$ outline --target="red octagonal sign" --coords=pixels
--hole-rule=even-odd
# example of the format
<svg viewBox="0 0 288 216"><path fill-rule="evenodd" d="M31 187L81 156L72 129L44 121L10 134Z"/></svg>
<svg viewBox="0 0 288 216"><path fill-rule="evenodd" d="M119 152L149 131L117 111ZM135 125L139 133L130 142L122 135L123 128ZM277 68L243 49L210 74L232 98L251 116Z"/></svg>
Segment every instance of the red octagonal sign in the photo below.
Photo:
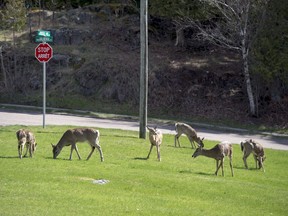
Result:
<svg viewBox="0 0 288 216"><path fill-rule="evenodd" d="M53 56L53 50L51 46L47 43L40 43L35 49L35 56L39 62L48 62Z"/></svg>

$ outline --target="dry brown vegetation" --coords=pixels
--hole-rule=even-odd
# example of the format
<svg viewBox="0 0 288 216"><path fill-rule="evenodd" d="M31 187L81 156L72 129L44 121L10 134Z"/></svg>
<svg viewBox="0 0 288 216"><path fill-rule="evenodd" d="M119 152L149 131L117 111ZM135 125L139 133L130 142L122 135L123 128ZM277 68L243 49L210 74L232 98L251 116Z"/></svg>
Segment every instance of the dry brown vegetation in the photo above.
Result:
<svg viewBox="0 0 288 216"><path fill-rule="evenodd" d="M149 115L171 117L181 120L216 121L233 122L239 124L263 125L283 128L287 127L287 112L283 105L271 102L260 110L260 118L253 118L249 116L248 103L244 86L239 56L235 53L195 41L186 47L175 47L175 37L172 24L166 29L159 28L159 20L155 20L151 17L149 29ZM105 100L120 104L128 104L137 112L139 92L140 47L139 34L139 19L137 14L116 16L112 13L107 15L104 10L96 12L91 9L77 9L66 12L59 12L54 14L54 19L50 12L43 15L39 24L37 13L32 16L32 30L43 28L52 30L53 34L59 33L58 40L55 36L54 53L54 58L48 63L47 76L48 97L57 97L60 101L68 95L88 97L92 103L98 100ZM42 83L40 71L42 67L34 58L34 48L36 44L30 42L26 43L28 36L27 34L17 39L19 44L23 47L25 56L18 55L18 63L22 76L29 77L24 84L14 83L10 91L26 95L28 99L24 102L30 104L37 103L37 99L28 96L33 92L41 90ZM5 53L5 62L12 58L12 50L7 49ZM6 102L7 98L2 95L1 100ZM60 103L61 107L71 108L68 106ZM84 104L79 104L79 108L85 108ZM51 101L49 106L57 106ZM16 74L10 79L12 80L17 78ZM69 35L65 40L64 34ZM13 66L9 69L13 71ZM130 114L128 109L126 114Z"/></svg>

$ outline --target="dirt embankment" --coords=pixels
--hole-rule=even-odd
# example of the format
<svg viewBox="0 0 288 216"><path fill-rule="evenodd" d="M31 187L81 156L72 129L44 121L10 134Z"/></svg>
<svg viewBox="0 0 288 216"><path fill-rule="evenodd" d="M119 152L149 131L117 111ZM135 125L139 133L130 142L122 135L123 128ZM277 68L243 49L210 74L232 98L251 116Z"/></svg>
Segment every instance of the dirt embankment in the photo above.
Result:
<svg viewBox="0 0 288 216"><path fill-rule="evenodd" d="M193 39L193 32L186 32L187 44L183 47L176 47L174 25L168 20L151 17L149 27L149 112L155 116L164 115L184 120L233 121L238 123L276 125L280 127L287 127L287 123L282 119L287 118L287 113L273 103L266 107L259 118L251 118L248 114L248 103L242 73L241 62L239 56L231 51L223 50ZM80 95L103 100L112 100L122 104L129 103L137 107L139 100L140 41L139 20L138 14L127 10L119 15L112 11L104 8L83 8L58 13L44 12L43 17L39 27L38 14L31 15L31 21L32 29L43 28L51 30L54 37L54 57L49 63L47 70L47 88L50 96ZM22 73L30 77L26 82L14 88L15 92L27 88L31 91L38 91L41 87L41 77L38 72L39 66L32 55L28 55L24 58L19 58L17 62L23 66Z"/></svg>

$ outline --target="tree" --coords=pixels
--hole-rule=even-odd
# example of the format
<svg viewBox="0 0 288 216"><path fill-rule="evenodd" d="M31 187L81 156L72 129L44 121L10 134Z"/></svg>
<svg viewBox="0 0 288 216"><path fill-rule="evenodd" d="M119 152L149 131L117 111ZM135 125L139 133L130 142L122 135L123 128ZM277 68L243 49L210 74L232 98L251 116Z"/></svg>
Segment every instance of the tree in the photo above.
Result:
<svg viewBox="0 0 288 216"><path fill-rule="evenodd" d="M26 24L26 10L24 2L21 0L13 0L15 1L9 0L5 5L5 9L0 11L0 16L2 21L1 25L2 29L12 30L14 36L15 32L20 31L24 29Z"/></svg>
<svg viewBox="0 0 288 216"><path fill-rule="evenodd" d="M243 65L243 70L248 98L250 107L250 114L253 116L257 116L253 91L249 67L249 53L251 45L254 40L263 19L263 18L268 0L235 0L231 1L221 0L199 0L204 4L208 4L212 9L210 13L208 22L204 22L199 20L193 20L187 16L182 20L194 27L198 28L199 32L198 36L203 39L211 42L218 46L235 50L240 53L241 53Z"/></svg>
<svg viewBox="0 0 288 216"><path fill-rule="evenodd" d="M202 5L198 0L183 0L179 1L171 0L153 0L150 4L150 14L162 17L167 17L173 20L173 22L175 26L176 35L176 39L175 46L184 46L185 44L184 30L187 28L191 27L190 25L185 22L183 22L183 17L188 17L191 19L202 19L206 16L207 12L206 13L207 8L203 7L203 3Z"/></svg>
<svg viewBox="0 0 288 216"><path fill-rule="evenodd" d="M271 102L276 102L281 104L281 102L288 94L288 12L288 4L286 4L286 0L271 0L267 6L267 12L264 18L263 26L260 30L256 40L253 44L251 51L251 54L253 63L251 68L253 76L257 79L258 83L257 90L259 103L263 104L262 109ZM287 111L287 106L283 105L283 110Z"/></svg>
<svg viewBox="0 0 288 216"><path fill-rule="evenodd" d="M2 23L1 28L3 29L12 31L12 38L14 50L14 73L16 76L17 72L17 63L15 48L16 41L16 37L15 36L16 32L20 31L24 29L26 25L26 10L25 6L24 1L20 0L15 0L13 1L11 0L6 2L4 9L0 11L1 25ZM5 69L3 61L2 51L3 51L1 46L1 66L3 73L3 74L5 86L6 90L8 87L7 75L8 73Z"/></svg>

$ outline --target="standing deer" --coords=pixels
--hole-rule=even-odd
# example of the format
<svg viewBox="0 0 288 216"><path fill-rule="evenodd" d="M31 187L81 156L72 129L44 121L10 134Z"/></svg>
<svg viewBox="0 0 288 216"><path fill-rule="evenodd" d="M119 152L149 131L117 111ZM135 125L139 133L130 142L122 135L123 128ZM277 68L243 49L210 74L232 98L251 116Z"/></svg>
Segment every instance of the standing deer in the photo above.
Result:
<svg viewBox="0 0 288 216"><path fill-rule="evenodd" d="M264 149L262 145L255 141L251 139L249 140L245 140L245 141L240 143L242 152L243 152L243 158L244 164L246 169L248 169L247 160L248 156L252 153L256 164L256 169L258 168L257 166L258 164L260 170L262 167L263 172L265 172L264 165L264 161L266 158L264 154Z"/></svg>
<svg viewBox="0 0 288 216"><path fill-rule="evenodd" d="M218 171L221 165L222 171L222 176L224 176L224 157L227 156L229 157L230 161L230 165L232 176L233 177L234 175L232 162L232 158L233 150L232 146L230 142L225 141L216 145L212 148L208 150L207 149L203 149L203 147L201 146L197 148L192 156L194 158L195 158L200 155L206 156L207 157L214 158L216 161L216 170L215 175L217 176ZM219 163L220 160L220 165Z"/></svg>
<svg viewBox="0 0 288 216"><path fill-rule="evenodd" d="M76 143L79 142L83 142L88 141L92 149L90 153L87 158L88 161L95 149L96 148L97 148L100 154L101 161L104 161L103 155L101 147L99 143L99 138L100 134L98 130L95 130L91 128L77 128L75 129L68 129L63 135L57 144L56 146L52 144L53 152L53 158L56 159L59 154L64 146L70 146L71 144L71 150L69 160L73 159L72 158L72 153L75 148L75 150L79 159L81 159Z"/></svg>
<svg viewBox="0 0 288 216"><path fill-rule="evenodd" d="M160 152L160 144L161 146L163 136L161 131L156 128L157 127L153 128L147 127L147 128L149 131L149 139L151 144L149 153L148 154L147 158L148 160L151 153L153 146L156 146L158 161L161 161Z"/></svg>
<svg viewBox="0 0 288 216"><path fill-rule="evenodd" d="M175 136L175 148L176 146L176 140L178 143L179 148L180 146L179 137L183 134L185 134L188 138L191 144L192 148L196 148L196 143L195 145L194 140L197 144L198 142L198 146L204 146L203 142L204 138L200 139L202 138L198 137L196 131L190 125L183 123L175 123L175 129L177 134Z"/></svg>
<svg viewBox="0 0 288 216"><path fill-rule="evenodd" d="M32 157L33 157L34 152L36 151L36 147L37 145L36 140L34 135L31 131L23 129L21 129L16 132L16 136L18 141L18 154L20 159L22 159L23 155L23 151L25 146L26 146L26 152L24 156L25 158L29 149L29 156Z"/></svg>

